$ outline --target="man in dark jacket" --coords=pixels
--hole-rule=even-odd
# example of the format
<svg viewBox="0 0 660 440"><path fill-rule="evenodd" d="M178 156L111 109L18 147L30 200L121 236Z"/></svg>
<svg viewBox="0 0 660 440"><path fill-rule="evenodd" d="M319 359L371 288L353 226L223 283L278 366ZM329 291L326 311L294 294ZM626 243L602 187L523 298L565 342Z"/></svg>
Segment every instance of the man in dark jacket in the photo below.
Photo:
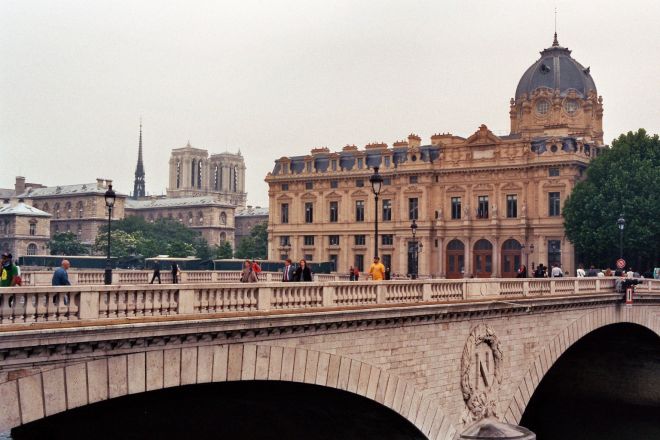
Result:
<svg viewBox="0 0 660 440"><path fill-rule="evenodd" d="M52 286L66 286L71 284L68 278L68 273L67 271L70 266L70 262L67 260L62 260L61 265L58 269L56 269L53 275L52 280Z"/></svg>
<svg viewBox="0 0 660 440"><path fill-rule="evenodd" d="M161 284L160 267L159 261L155 259L154 264L154 270L152 278L150 284L153 284L155 279L157 278L159 283L160 284Z"/></svg>

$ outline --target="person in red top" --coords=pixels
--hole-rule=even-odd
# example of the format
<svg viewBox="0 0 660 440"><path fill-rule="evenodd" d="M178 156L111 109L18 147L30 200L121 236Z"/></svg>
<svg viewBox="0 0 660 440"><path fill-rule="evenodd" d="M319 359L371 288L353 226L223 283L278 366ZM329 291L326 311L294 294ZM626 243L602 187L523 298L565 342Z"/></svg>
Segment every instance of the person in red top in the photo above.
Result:
<svg viewBox="0 0 660 440"><path fill-rule="evenodd" d="M357 281L359 280L359 277L360 273L358 267L356 266L353 270L354 280Z"/></svg>

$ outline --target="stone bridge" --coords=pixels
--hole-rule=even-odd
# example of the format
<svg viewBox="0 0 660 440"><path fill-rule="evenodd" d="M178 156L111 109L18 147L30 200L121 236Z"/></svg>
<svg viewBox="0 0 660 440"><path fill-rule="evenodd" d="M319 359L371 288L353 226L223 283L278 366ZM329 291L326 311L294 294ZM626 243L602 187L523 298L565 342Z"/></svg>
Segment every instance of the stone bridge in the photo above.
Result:
<svg viewBox="0 0 660 440"><path fill-rule="evenodd" d="M184 385L229 381L293 381L344 390L365 397L391 409L417 427L429 439L453 439L472 422L490 414L517 425L542 378L565 351L588 333L613 323L634 323L660 335L660 281L646 281L637 288L634 305L625 305L611 278L563 278L559 279L430 280L399 282L335 282L234 284L204 283L169 285L132 285L52 287L35 286L0 290L0 432L71 409L122 396Z"/></svg>

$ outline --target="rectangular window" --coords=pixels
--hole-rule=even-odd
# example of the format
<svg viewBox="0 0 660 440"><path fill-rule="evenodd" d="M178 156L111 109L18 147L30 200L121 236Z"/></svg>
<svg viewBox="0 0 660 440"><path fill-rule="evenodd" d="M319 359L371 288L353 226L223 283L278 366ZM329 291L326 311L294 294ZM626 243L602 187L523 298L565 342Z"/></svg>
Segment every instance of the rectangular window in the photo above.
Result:
<svg viewBox="0 0 660 440"><path fill-rule="evenodd" d="M547 257L548 263L548 272L552 268L554 264L561 266L561 240L548 240L547 245L548 253ZM547 274L550 275L550 273Z"/></svg>
<svg viewBox="0 0 660 440"><path fill-rule="evenodd" d="M305 222L308 223L313 223L313 203L311 202L306 202L304 206L305 206Z"/></svg>
<svg viewBox="0 0 660 440"><path fill-rule="evenodd" d="M363 200L358 200L357 202L356 200L355 213L355 218L356 222L363 222L364 220L364 210L365 206Z"/></svg>
<svg viewBox="0 0 660 440"><path fill-rule="evenodd" d="M332 171L336 171L337 169L337 160L332 160L331 163L331 167Z"/></svg>
<svg viewBox="0 0 660 440"><path fill-rule="evenodd" d="M550 169L549 167L549 176L552 177L556 177L560 175L560 171L559 168L555 167L551 167Z"/></svg>
<svg viewBox="0 0 660 440"><path fill-rule="evenodd" d="M362 158L358 158L357 161L357 167L358 169L362 169L363 167L363 160Z"/></svg>
<svg viewBox="0 0 660 440"><path fill-rule="evenodd" d="M356 246L362 246L366 245L366 236L364 235L355 235L354 238L354 242Z"/></svg>
<svg viewBox="0 0 660 440"><path fill-rule="evenodd" d="M280 236L280 246L290 246L290 237L288 236Z"/></svg>
<svg viewBox="0 0 660 440"><path fill-rule="evenodd" d="M455 220L456 219L461 219L461 210L462 212L461 203L461 197L452 197L451 200L451 218Z"/></svg>
<svg viewBox="0 0 660 440"><path fill-rule="evenodd" d="M417 184L418 182L418 176L410 176L409 179L409 183L412 184Z"/></svg>
<svg viewBox="0 0 660 440"><path fill-rule="evenodd" d="M332 180L330 183L330 187L334 189L338 188L338 180Z"/></svg>
<svg viewBox="0 0 660 440"><path fill-rule="evenodd" d="M516 218L517 216L517 195L507 195L507 218Z"/></svg>
<svg viewBox="0 0 660 440"><path fill-rule="evenodd" d="M30 223L29 228L29 235L34 236L36 233L36 224L34 223Z"/></svg>
<svg viewBox="0 0 660 440"><path fill-rule="evenodd" d="M478 218L483 219L487 219L488 217L488 208L489 210L488 196L478 196L477 217Z"/></svg>
<svg viewBox="0 0 660 440"><path fill-rule="evenodd" d="M393 245L393 234L385 234L381 235L381 241L382 245L386 246L387 245Z"/></svg>
<svg viewBox="0 0 660 440"><path fill-rule="evenodd" d="M410 198L408 199L409 203L409 220L417 220L419 215L418 208L418 198Z"/></svg>
<svg viewBox="0 0 660 440"><path fill-rule="evenodd" d="M281 187L282 191L288 191L289 189L289 185L287 183L283 183L282 185L281 183Z"/></svg>
<svg viewBox="0 0 660 440"><path fill-rule="evenodd" d="M387 157L384 157L384 164L386 168L389 168L391 163L391 160L389 156L385 156Z"/></svg>
<svg viewBox="0 0 660 440"><path fill-rule="evenodd" d="M329 221L332 222L338 222L338 214L339 210L338 203L337 201L331 201L329 207Z"/></svg>
<svg viewBox="0 0 660 440"><path fill-rule="evenodd" d="M287 203L282 203L281 206L281 214L280 223L285 224L289 223L289 204Z"/></svg>
<svg viewBox="0 0 660 440"><path fill-rule="evenodd" d="M329 246L339 246L340 240L340 236L338 235L330 235L329 238Z"/></svg>
<svg viewBox="0 0 660 440"><path fill-rule="evenodd" d="M383 178L383 184L384 186L388 186L391 185L391 179L390 177L387 177Z"/></svg>
<svg viewBox="0 0 660 440"><path fill-rule="evenodd" d="M364 180L362 179L357 179L356 182L356 187L364 187Z"/></svg>
<svg viewBox="0 0 660 440"><path fill-rule="evenodd" d="M384 199L382 203L382 220L385 221L391 221L392 219L392 201L389 199Z"/></svg>
<svg viewBox="0 0 660 440"><path fill-rule="evenodd" d="M305 183L305 186L306 190L310 190L313 189L313 182L309 181Z"/></svg>
<svg viewBox="0 0 660 440"><path fill-rule="evenodd" d="M333 263L333 266L332 271L338 271L338 255L336 254L330 254L329 257L329 261Z"/></svg>
<svg viewBox="0 0 660 440"><path fill-rule="evenodd" d="M354 266L361 272L365 271L364 270L364 255L360 254L356 254L355 257L355 262Z"/></svg>
<svg viewBox="0 0 660 440"><path fill-rule="evenodd" d="M314 244L314 236L312 235L305 235L304 238L304 245L307 246L313 246Z"/></svg>
<svg viewBox="0 0 660 440"><path fill-rule="evenodd" d="M549 211L549 216L561 216L560 205L560 192L550 192L548 196L549 208L548 213Z"/></svg>
<svg viewBox="0 0 660 440"><path fill-rule="evenodd" d="M313 261L313 255L311 254L304 254L304 259L307 261Z"/></svg>

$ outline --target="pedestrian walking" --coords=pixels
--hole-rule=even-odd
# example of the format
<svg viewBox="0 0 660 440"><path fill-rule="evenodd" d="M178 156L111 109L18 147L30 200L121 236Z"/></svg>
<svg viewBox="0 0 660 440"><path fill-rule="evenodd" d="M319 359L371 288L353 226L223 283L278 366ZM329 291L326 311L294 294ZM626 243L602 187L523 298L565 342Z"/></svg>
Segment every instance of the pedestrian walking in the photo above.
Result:
<svg viewBox="0 0 660 440"><path fill-rule="evenodd" d="M172 283L177 284L179 279L180 271L178 264L176 262L172 262L171 268L172 278Z"/></svg>
<svg viewBox="0 0 660 440"><path fill-rule="evenodd" d="M153 284L156 278L158 279L159 284L161 284L160 268L160 264L158 260L154 260L153 275L150 284Z"/></svg>
<svg viewBox="0 0 660 440"><path fill-rule="evenodd" d="M385 280L391 280L391 271L390 267L386 267L385 272Z"/></svg>
<svg viewBox="0 0 660 440"><path fill-rule="evenodd" d="M354 277L354 281L359 281L360 272L357 266L355 268L354 266L353 273Z"/></svg>
<svg viewBox="0 0 660 440"><path fill-rule="evenodd" d="M0 287L12 287L16 285L18 275L18 271L17 267L13 264L12 257L13 256L9 253L6 252L2 254L0 261L2 266L0 276Z"/></svg>
<svg viewBox="0 0 660 440"><path fill-rule="evenodd" d="M352 265L349 270L349 281L355 281L355 278L354 269Z"/></svg>
<svg viewBox="0 0 660 440"><path fill-rule="evenodd" d="M52 286L67 286L71 284L68 278L68 272L67 272L70 267L70 262L64 258L61 263L60 267L54 271L52 279Z"/></svg>
<svg viewBox="0 0 660 440"><path fill-rule="evenodd" d="M295 272L294 277L295 281L310 282L312 281L312 274L311 270L307 264L305 259L301 259L298 267Z"/></svg>
<svg viewBox="0 0 660 440"><path fill-rule="evenodd" d="M534 273L534 277L537 278L545 278L546 276L546 270L543 264L541 263L539 263Z"/></svg>
<svg viewBox="0 0 660 440"><path fill-rule="evenodd" d="M516 276L516 278L527 278L527 269L525 265L521 265L518 270Z"/></svg>
<svg viewBox="0 0 660 440"><path fill-rule="evenodd" d="M551 277L554 278L559 277L563 277L563 272L562 270L557 263L553 263L553 266L551 272Z"/></svg>
<svg viewBox="0 0 660 440"><path fill-rule="evenodd" d="M244 262L244 263L240 278L240 282L245 283L255 283L258 281L255 273L253 269L253 266L249 259Z"/></svg>
<svg viewBox="0 0 660 440"><path fill-rule="evenodd" d="M369 274L374 281L382 281L385 277L385 267L380 261L379 257L375 256L369 270Z"/></svg>
<svg viewBox="0 0 660 440"><path fill-rule="evenodd" d="M596 277L598 274L598 272L594 265L591 265L589 270L586 275L588 277Z"/></svg>
<svg viewBox="0 0 660 440"><path fill-rule="evenodd" d="M584 269L584 265L583 264L579 264L579 266L576 272L577 277L585 277L586 275L586 273Z"/></svg>
<svg viewBox="0 0 660 440"><path fill-rule="evenodd" d="M294 270L291 264L292 264L292 260L289 258L287 258L284 263L283 274L282 282L289 282L293 281L294 271Z"/></svg>

